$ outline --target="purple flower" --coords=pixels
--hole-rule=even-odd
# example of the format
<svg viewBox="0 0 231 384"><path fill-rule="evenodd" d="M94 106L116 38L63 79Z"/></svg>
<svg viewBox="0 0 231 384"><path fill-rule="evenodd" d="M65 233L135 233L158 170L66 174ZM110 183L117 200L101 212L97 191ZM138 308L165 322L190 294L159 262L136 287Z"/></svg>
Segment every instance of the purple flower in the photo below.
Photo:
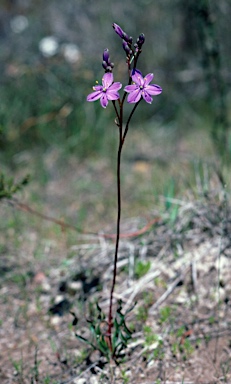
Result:
<svg viewBox="0 0 231 384"><path fill-rule="evenodd" d="M110 72L106 72L108 73L105 73L102 79L102 85L99 85L93 86L93 90L96 91L87 96L87 101L92 102L97 100L100 99L101 106L105 109L108 104L108 100L116 100L120 98L118 91L122 88L122 84L118 82L113 83L113 74Z"/></svg>
<svg viewBox="0 0 231 384"><path fill-rule="evenodd" d="M146 102L151 104L153 100L152 101L152 96L160 94L162 91L161 87L155 84L150 84L154 76L152 73L147 74L143 79L142 73L139 70L135 69L132 74L132 80L134 84L130 85L128 85L123 89L130 94L128 95L127 99L128 103L137 103L141 98L142 97Z"/></svg>

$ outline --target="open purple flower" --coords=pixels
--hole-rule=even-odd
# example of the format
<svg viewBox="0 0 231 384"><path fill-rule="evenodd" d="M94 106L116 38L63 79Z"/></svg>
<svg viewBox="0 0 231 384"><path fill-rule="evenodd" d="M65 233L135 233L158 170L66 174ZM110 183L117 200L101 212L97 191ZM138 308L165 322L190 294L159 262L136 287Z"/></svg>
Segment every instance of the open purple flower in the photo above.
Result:
<svg viewBox="0 0 231 384"><path fill-rule="evenodd" d="M123 89L130 94L128 95L127 99L128 103L137 103L141 98L142 97L146 102L151 104L153 100L152 97L159 94L163 91L162 90L160 86L155 84L150 84L154 76L152 73L147 74L143 79L142 73L139 70L135 69L132 74L132 80L134 84L130 85L128 85Z"/></svg>
<svg viewBox="0 0 231 384"><path fill-rule="evenodd" d="M102 79L102 85L99 85L93 86L93 90L96 91L87 96L87 101L92 102L97 100L100 99L101 106L105 109L108 104L108 100L116 100L120 98L118 91L122 88L122 84L118 82L113 83L113 74L109 72L105 73Z"/></svg>

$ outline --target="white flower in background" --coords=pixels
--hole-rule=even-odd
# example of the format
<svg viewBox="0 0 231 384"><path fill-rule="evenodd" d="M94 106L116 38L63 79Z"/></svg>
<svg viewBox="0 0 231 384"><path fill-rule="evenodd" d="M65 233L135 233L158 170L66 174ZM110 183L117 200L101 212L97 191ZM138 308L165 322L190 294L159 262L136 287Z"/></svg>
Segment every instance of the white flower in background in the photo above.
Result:
<svg viewBox="0 0 231 384"><path fill-rule="evenodd" d="M81 54L79 49L76 44L68 43L62 45L62 49L63 55L67 62L73 64L79 61L81 57Z"/></svg>
<svg viewBox="0 0 231 384"><path fill-rule="evenodd" d="M10 24L11 28L14 33L20 33L24 31L28 26L29 25L29 21L28 21L27 17L26 17L22 15L17 15L11 19Z"/></svg>
<svg viewBox="0 0 231 384"><path fill-rule="evenodd" d="M48 58L54 56L58 51L59 45L57 39L53 36L48 36L41 39L41 41L39 43L39 49L43 56Z"/></svg>

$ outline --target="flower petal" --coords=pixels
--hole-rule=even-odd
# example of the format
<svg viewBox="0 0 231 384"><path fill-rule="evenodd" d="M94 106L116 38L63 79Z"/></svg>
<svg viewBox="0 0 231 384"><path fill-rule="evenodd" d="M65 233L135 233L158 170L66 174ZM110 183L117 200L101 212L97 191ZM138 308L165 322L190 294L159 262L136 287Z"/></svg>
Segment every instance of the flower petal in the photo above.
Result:
<svg viewBox="0 0 231 384"><path fill-rule="evenodd" d="M94 87L93 85L93 90L98 91L103 91L103 89L102 85L95 85Z"/></svg>
<svg viewBox="0 0 231 384"><path fill-rule="evenodd" d="M102 79L103 88L107 88L106 89L110 87L113 82L113 74L110 72L106 72L108 73L105 73Z"/></svg>
<svg viewBox="0 0 231 384"><path fill-rule="evenodd" d="M162 92L162 88L159 86L155 84L149 84L151 85L147 85L145 88L146 92L147 92L151 95L157 95L161 93Z"/></svg>
<svg viewBox="0 0 231 384"><path fill-rule="evenodd" d="M108 90L112 91L110 90L116 91L120 90L122 88L122 84L118 82L116 82L112 84L108 89Z"/></svg>
<svg viewBox="0 0 231 384"><path fill-rule="evenodd" d="M130 93L129 94L127 98L127 102L130 103L136 103L140 100L141 96L141 91L138 87L137 90L134 91Z"/></svg>
<svg viewBox="0 0 231 384"><path fill-rule="evenodd" d="M120 96L118 92L116 91L107 90L106 95L107 99L110 100L115 100L119 99Z"/></svg>
<svg viewBox="0 0 231 384"><path fill-rule="evenodd" d="M100 99L101 106L104 108L106 108L106 107L108 104L108 99L106 95L106 93L102 93L102 95Z"/></svg>
<svg viewBox="0 0 231 384"><path fill-rule="evenodd" d="M138 89L140 89L139 86L135 85L137 84L131 84L133 85L129 85L125 86L124 91L128 92L132 92Z"/></svg>
<svg viewBox="0 0 231 384"><path fill-rule="evenodd" d="M150 104L151 104L153 100L151 96L150 97L149 93L144 90L142 92L142 96L145 101Z"/></svg>
<svg viewBox="0 0 231 384"><path fill-rule="evenodd" d="M139 86L143 86L144 84L144 80L142 74L139 70L134 70L132 76L132 81L139 85Z"/></svg>
<svg viewBox="0 0 231 384"><path fill-rule="evenodd" d="M142 77L142 75L141 71L135 68L135 69L132 70L131 77L136 73L140 74Z"/></svg>
<svg viewBox="0 0 231 384"><path fill-rule="evenodd" d="M102 91L96 91L92 93L87 96L87 101L92 102L98 100L102 95Z"/></svg>
<svg viewBox="0 0 231 384"><path fill-rule="evenodd" d="M154 76L153 73L151 73L147 74L144 78L144 86L148 85L152 80Z"/></svg>

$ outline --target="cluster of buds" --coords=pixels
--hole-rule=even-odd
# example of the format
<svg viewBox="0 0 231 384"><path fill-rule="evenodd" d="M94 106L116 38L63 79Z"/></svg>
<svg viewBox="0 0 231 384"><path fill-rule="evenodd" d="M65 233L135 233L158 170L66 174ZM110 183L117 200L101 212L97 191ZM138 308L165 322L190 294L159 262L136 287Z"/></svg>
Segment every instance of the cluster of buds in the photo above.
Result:
<svg viewBox="0 0 231 384"><path fill-rule="evenodd" d="M122 46L125 52L128 59L129 60L133 53L132 45L133 39L133 38L128 36L122 29L120 26L115 23L112 24L113 28L115 31L123 40Z"/></svg>
<svg viewBox="0 0 231 384"><path fill-rule="evenodd" d="M123 40L123 44L122 44L124 51L125 51L128 58L128 59L133 55L131 54L135 54L138 52L140 53L142 49L142 45L143 45L145 41L145 37L143 33L139 35L135 44L134 45L135 50L133 50L132 44L133 40L132 37L130 37L124 32L120 26L115 23L112 24L114 25L112 25L115 31Z"/></svg>
<svg viewBox="0 0 231 384"><path fill-rule="evenodd" d="M103 53L103 60L102 65L105 70L106 74L108 72L112 72L113 66L114 68L114 63L113 63L110 61L109 50L106 48Z"/></svg>

